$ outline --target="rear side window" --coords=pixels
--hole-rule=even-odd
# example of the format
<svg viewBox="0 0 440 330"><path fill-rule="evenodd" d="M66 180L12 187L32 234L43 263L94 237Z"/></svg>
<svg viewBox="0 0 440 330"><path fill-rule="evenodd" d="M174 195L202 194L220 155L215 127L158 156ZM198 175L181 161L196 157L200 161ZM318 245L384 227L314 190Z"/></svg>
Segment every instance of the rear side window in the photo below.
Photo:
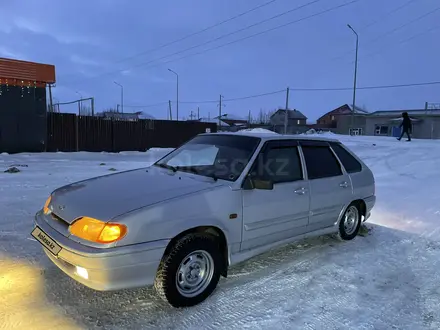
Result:
<svg viewBox="0 0 440 330"><path fill-rule="evenodd" d="M331 147L339 158L347 173L353 173L360 172L362 169L362 165L344 148L341 145L337 144L331 144Z"/></svg>
<svg viewBox="0 0 440 330"><path fill-rule="evenodd" d="M309 180L324 178L333 177L342 175L342 170L340 165L338 161L331 150L329 146L325 146L303 145L302 148L305 160Z"/></svg>

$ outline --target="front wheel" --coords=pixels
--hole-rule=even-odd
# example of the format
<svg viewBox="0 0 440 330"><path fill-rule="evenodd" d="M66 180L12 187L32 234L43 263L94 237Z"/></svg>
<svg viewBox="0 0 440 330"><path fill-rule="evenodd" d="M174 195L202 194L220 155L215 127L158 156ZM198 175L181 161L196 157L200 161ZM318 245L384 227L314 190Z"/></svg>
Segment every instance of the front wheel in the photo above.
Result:
<svg viewBox="0 0 440 330"><path fill-rule="evenodd" d="M220 277L222 261L219 246L215 238L209 235L193 234L189 234L178 241L171 251L161 262L156 277L154 285L159 296L174 307L186 307L193 306L205 300L215 289L218 283Z"/></svg>
<svg viewBox="0 0 440 330"><path fill-rule="evenodd" d="M339 224L338 238L342 240L351 240L356 237L359 231L361 224L361 214L359 209L358 204L352 203L347 208Z"/></svg>

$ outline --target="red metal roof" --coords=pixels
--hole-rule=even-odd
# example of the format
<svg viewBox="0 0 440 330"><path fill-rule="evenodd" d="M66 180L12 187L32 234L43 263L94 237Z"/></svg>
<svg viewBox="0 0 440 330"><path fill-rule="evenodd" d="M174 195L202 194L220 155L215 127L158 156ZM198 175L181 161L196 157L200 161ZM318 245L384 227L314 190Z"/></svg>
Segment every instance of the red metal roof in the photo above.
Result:
<svg viewBox="0 0 440 330"><path fill-rule="evenodd" d="M56 82L55 75L55 66L53 65L44 64L17 60L4 58L0 58L0 79L11 79L37 82L41 83L52 84Z"/></svg>

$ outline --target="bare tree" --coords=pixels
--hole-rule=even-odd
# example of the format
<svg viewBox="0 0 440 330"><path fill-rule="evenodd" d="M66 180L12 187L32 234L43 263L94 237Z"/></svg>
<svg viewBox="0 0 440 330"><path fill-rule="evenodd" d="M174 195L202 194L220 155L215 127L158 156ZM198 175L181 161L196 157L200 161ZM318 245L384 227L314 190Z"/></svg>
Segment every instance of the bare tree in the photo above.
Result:
<svg viewBox="0 0 440 330"><path fill-rule="evenodd" d="M261 109L260 110L258 115L256 118L252 117L251 118L251 123L256 124L265 125L270 124L270 119L273 114L276 111L269 111Z"/></svg>

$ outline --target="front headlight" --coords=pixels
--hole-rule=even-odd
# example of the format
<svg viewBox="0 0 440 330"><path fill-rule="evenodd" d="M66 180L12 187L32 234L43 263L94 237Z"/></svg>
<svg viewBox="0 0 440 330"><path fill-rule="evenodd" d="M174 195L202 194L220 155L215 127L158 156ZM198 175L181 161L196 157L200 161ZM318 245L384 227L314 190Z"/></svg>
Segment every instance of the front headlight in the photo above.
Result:
<svg viewBox="0 0 440 330"><path fill-rule="evenodd" d="M44 205L43 210L44 214L46 214L46 215L50 213L52 211L49 209L49 205L51 201L52 196L50 195L46 201Z"/></svg>
<svg viewBox="0 0 440 330"><path fill-rule="evenodd" d="M86 240L99 243L111 243L117 241L121 239L126 235L127 231L127 227L123 224L111 223L107 223L93 218L87 217L81 217L69 226L69 232L73 235Z"/></svg>

